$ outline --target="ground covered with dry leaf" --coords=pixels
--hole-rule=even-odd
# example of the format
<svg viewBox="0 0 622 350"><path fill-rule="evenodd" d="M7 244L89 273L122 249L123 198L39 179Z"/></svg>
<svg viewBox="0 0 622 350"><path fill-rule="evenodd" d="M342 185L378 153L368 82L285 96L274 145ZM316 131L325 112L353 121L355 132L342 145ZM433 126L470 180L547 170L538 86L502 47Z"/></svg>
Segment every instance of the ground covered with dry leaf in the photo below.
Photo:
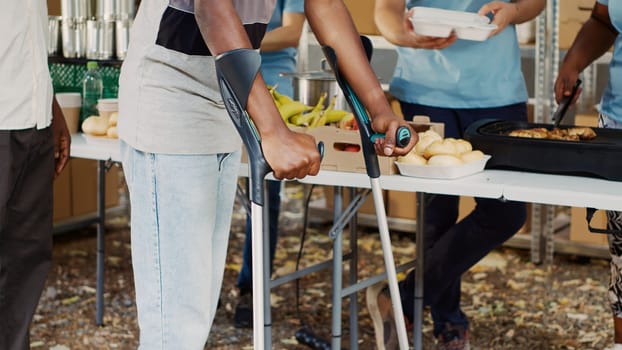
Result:
<svg viewBox="0 0 622 350"><path fill-rule="evenodd" d="M530 263L528 251L501 247L494 251L463 276L463 308L471 320L471 349L602 349L612 344L612 325L606 297L608 261L558 254L551 266L536 266ZM95 349L136 349L138 341L130 250L130 236L126 216L109 219L106 240L105 325L99 328L95 323L95 271L96 243L94 229L85 229L55 236L54 265L42 297L32 329L32 348L60 350ZM299 304L295 303L297 289L293 281L272 290L273 342L275 349L308 349L297 342L294 336L304 323L324 339L330 339L331 309L331 272L325 271L302 278L299 283ZM236 205L231 235L227 265L221 296L221 303L206 349L252 349L251 329L235 329L231 323L237 299L236 279L241 260L241 250L244 234L244 210ZM279 276L295 270L303 224L304 191L301 185L289 182L285 187L280 225L281 229L275 264L275 275ZM330 258L332 244L327 234L330 225L310 218L300 268ZM361 228L359 236L359 273L363 278L384 270L380 242L375 228ZM359 349L374 349L373 330L365 307L364 292L358 294L359 307ZM415 247L412 234L392 232L395 258L401 262L410 260ZM424 349L433 349L429 313L425 314ZM349 348L348 305L345 301L343 309L344 349ZM321 201L321 191L314 191L314 199Z"/></svg>

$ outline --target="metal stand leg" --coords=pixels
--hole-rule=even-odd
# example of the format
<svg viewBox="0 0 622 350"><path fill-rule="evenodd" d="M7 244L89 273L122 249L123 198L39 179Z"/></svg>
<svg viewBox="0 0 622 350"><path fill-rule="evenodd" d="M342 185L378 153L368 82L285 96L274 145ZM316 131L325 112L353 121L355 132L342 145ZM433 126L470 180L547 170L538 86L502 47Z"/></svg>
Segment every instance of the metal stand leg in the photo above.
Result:
<svg viewBox="0 0 622 350"><path fill-rule="evenodd" d="M350 263L350 285L355 285L358 281L358 248L357 243L358 239L357 230L357 217L355 214L351 219L349 224L350 238L350 250L351 254ZM358 300L356 294L352 294L350 297L350 303L349 307L350 311L350 350L358 350ZM350 189L350 198L354 198L355 189Z"/></svg>
<svg viewBox="0 0 622 350"><path fill-rule="evenodd" d="M343 247L342 231L340 230L334 238L333 243L333 276L332 280L333 284L332 309L332 330L331 349L341 349L341 321L342 299L341 295L343 286L342 279ZM340 187L334 187L334 218L340 218L342 211L342 203L343 189Z"/></svg>
<svg viewBox="0 0 622 350"><path fill-rule="evenodd" d="M532 206L531 236L531 240L530 244L531 262L535 264L539 264L543 262L543 254L544 250L543 243L543 227L542 222L544 205L535 203Z"/></svg>
<svg viewBox="0 0 622 350"><path fill-rule="evenodd" d="M416 197L417 208L416 231L416 259L415 280L414 303L414 313L413 346L415 350L419 350L423 349L422 344L423 314L423 307L424 261L424 226L425 222L424 218L425 212L425 193L421 192L417 192Z"/></svg>
<svg viewBox="0 0 622 350"><path fill-rule="evenodd" d="M252 258L253 294L253 345L255 349L265 348L270 349L271 345L265 343L265 338L266 327L264 315L266 304L265 306L263 279L259 276L264 276L263 261L263 246L262 242L263 232L263 207L251 201L251 213L252 233L251 237L252 251Z"/></svg>
<svg viewBox="0 0 622 350"><path fill-rule="evenodd" d="M97 169L98 172L97 177L98 188L97 195L97 217L96 221L97 229L97 241L96 286L96 323L99 327L103 325L103 313L104 309L103 300L104 278L104 235L105 231L104 227L105 219L105 172L107 167L105 161L99 159Z"/></svg>
<svg viewBox="0 0 622 350"><path fill-rule="evenodd" d="M265 200L263 208L263 254L263 277L264 281L263 285L264 293L264 333L265 349L270 349L272 344L271 335L271 311L270 284L271 280L270 265L270 240L269 227L270 223L269 212L270 211L269 204L269 200ZM264 198L268 199L268 187L264 185Z"/></svg>

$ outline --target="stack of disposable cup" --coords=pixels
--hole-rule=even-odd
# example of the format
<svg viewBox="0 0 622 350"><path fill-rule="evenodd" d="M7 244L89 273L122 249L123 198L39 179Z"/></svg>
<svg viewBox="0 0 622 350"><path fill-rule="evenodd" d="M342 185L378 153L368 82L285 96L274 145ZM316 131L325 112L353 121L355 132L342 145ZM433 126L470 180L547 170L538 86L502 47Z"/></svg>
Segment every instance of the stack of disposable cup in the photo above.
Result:
<svg viewBox="0 0 622 350"><path fill-rule="evenodd" d="M118 110L118 100L115 98L108 98L104 99L99 99L98 102L98 108L99 116L102 117L108 118L113 112L117 112Z"/></svg>
<svg viewBox="0 0 622 350"><path fill-rule="evenodd" d="M56 93L55 96L57 101L63 112L68 129L71 134L77 133L78 131L80 113L81 103L81 93Z"/></svg>

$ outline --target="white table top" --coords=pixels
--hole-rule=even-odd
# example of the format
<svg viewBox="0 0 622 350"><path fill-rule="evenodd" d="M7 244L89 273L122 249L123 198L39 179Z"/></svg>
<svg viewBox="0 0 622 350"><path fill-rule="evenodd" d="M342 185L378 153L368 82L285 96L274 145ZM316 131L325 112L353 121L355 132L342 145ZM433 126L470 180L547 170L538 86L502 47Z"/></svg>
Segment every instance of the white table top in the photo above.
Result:
<svg viewBox="0 0 622 350"><path fill-rule="evenodd" d="M490 198L502 198L510 200L544 204L572 206L579 207L590 207L608 210L622 210L622 182L604 180L585 177L569 176L498 170L486 170L476 174L452 180L416 178L399 175L384 175L379 178L382 189L388 190L471 196ZM330 171L322 171L316 176L299 180L304 183L351 187L371 188L370 181L366 174L349 173Z"/></svg>
<svg viewBox="0 0 622 350"><path fill-rule="evenodd" d="M121 162L121 157L118 139L113 139L101 137L88 136L82 133L78 133L76 134L72 134L71 143L71 157L99 160Z"/></svg>
<svg viewBox="0 0 622 350"><path fill-rule="evenodd" d="M382 189L410 192L416 192L496 198L535 203L581 207L591 207L601 209L622 211L622 182L604 180L585 177L555 175L501 170L486 170L477 174L450 180L417 178L398 175L384 175L379 178ZM73 134L72 138L71 153L72 157L120 162L121 158L118 140L88 137L83 134ZM316 176L310 176L298 181L302 183L361 188L371 188L370 181L366 174L340 172L323 170ZM246 176L248 169L243 163L240 170L240 176Z"/></svg>

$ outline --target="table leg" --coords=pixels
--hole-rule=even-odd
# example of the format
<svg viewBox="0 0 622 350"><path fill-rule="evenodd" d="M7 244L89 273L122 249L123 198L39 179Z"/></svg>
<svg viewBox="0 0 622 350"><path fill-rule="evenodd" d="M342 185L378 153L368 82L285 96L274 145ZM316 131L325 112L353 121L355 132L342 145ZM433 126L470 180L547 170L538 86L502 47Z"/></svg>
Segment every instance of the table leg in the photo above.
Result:
<svg viewBox="0 0 622 350"><path fill-rule="evenodd" d="M358 248L357 241L358 243L357 222L357 215L353 215L349 223L350 239L350 253L351 251L349 278L349 285L355 285L358 281ZM350 341L350 350L358 350L358 305L357 294L355 293L350 296ZM352 187L350 190L350 198L354 198L355 191Z"/></svg>
<svg viewBox="0 0 622 350"><path fill-rule="evenodd" d="M342 231L340 230L334 238L333 241L333 272L332 281L333 285L332 302L332 324L331 331L332 335L331 344L332 349L341 349L341 319L342 299L341 295L343 286L342 280L343 246ZM333 205L334 209L334 219L336 222L342 213L342 202L343 191L342 187L334 187L334 194Z"/></svg>
<svg viewBox="0 0 622 350"><path fill-rule="evenodd" d="M99 159L97 169L98 172L97 177L98 188L97 195L97 216L96 220L97 230L97 244L96 283L96 323L99 327L103 325L103 317L104 307L103 300L104 278L104 238L105 230L104 226L105 222L105 172L107 167L105 161Z"/></svg>
<svg viewBox="0 0 622 350"><path fill-rule="evenodd" d="M419 350L423 349L422 344L423 314L423 294L424 272L424 233L425 197L425 193L421 192L417 192L416 197L417 208L416 231L416 257L415 280L414 303L414 311L413 346L414 350Z"/></svg>

